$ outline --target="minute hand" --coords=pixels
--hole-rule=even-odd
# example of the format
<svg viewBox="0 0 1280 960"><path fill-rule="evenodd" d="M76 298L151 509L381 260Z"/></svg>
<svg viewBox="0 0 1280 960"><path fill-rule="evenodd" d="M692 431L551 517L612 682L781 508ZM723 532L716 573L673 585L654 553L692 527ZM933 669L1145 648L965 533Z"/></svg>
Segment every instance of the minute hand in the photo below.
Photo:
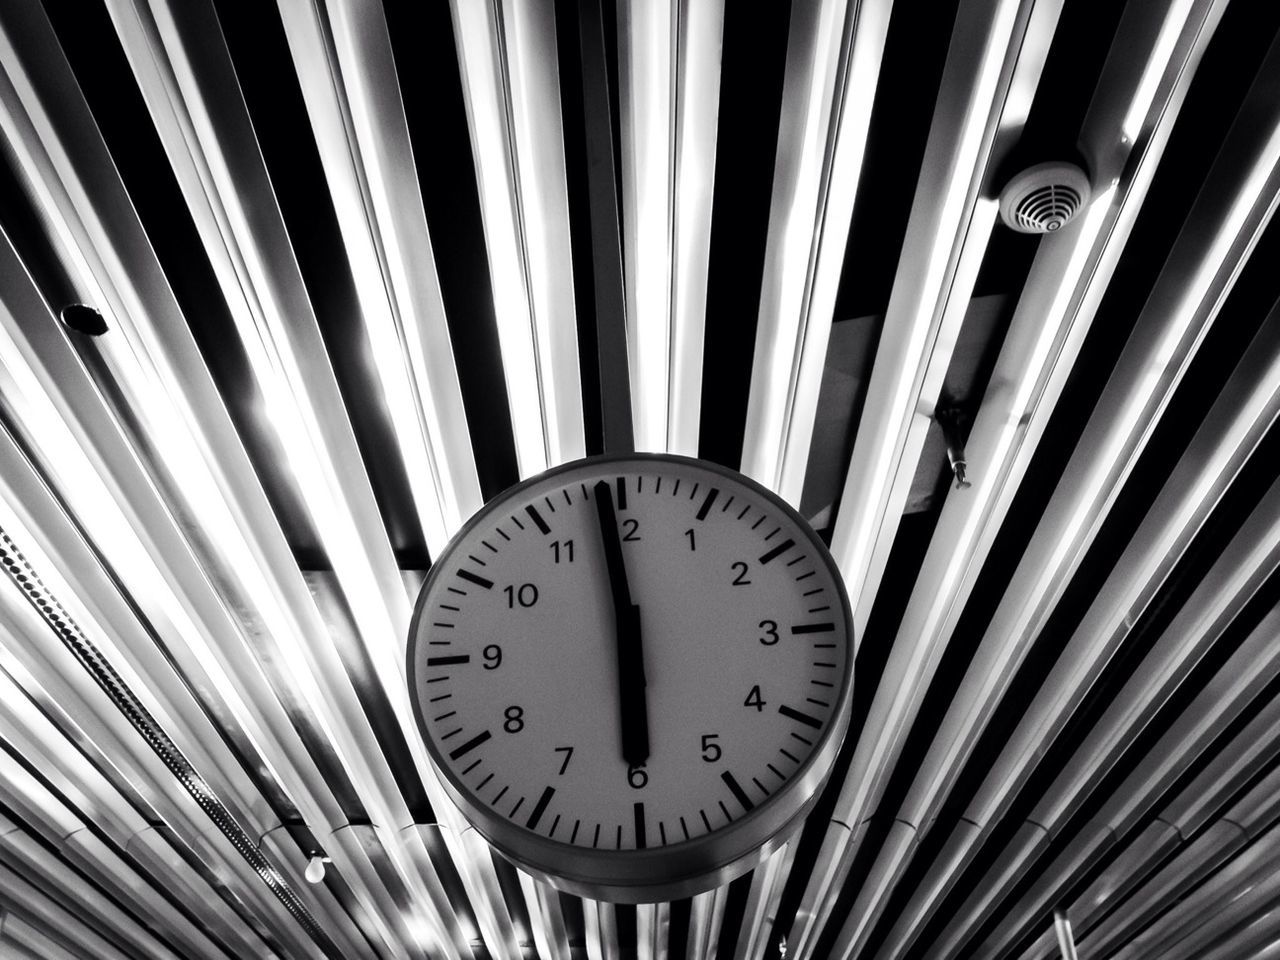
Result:
<svg viewBox="0 0 1280 960"><path fill-rule="evenodd" d="M608 481L602 480L593 485L614 609L617 669L623 759L631 766L643 765L649 756L649 746L643 653L639 606L632 602L620 540L611 487Z"/></svg>

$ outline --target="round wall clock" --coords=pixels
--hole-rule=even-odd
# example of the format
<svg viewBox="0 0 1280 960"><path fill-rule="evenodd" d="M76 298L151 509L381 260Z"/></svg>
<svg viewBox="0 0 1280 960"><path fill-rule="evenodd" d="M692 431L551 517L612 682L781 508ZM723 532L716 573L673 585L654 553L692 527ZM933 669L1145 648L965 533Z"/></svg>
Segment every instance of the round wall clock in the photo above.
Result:
<svg viewBox="0 0 1280 960"><path fill-rule="evenodd" d="M849 603L838 571L822 543L799 515L770 491L730 470L688 458L640 454L579 460L517 485L489 504L464 527L432 567L414 609L409 648L409 680L418 723L446 789L475 827L512 862L563 890L616 902L652 902L701 892L746 870L788 840L829 774L849 719L853 643Z"/></svg>

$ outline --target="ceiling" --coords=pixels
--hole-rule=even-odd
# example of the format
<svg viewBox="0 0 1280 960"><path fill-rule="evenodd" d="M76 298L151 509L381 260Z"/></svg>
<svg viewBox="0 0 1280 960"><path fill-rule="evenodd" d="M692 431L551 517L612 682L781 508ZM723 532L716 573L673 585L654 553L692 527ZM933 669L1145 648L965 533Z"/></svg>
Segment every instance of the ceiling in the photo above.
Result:
<svg viewBox="0 0 1280 960"><path fill-rule="evenodd" d="M1280 312L1280 231L1280 5L1249 0L796 0L778 3L282 0L277 5L218 0L12 0L0 5L0 938L4 957L181 958L1037 958L1060 956L1055 913L1088 958L1280 957ZM469 514L522 476L630 442L738 467L798 506L830 544L852 599L858 644L853 723L830 783L796 839L746 877L688 901L626 908L558 894L497 859L443 796L412 722L403 669L409 605L426 568ZM1089 173L1093 199L1067 227L1039 238L999 223L999 189L1021 168L1046 161L1073 161ZM330 858L321 883L302 876L313 855ZM967 486L956 483L947 454L965 459Z"/></svg>

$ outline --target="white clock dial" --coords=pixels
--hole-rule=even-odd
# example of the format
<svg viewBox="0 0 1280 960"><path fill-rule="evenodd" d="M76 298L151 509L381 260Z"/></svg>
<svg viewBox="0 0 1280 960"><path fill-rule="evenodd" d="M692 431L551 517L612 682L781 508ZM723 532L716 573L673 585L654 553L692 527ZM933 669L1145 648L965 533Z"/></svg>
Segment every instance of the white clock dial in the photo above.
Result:
<svg viewBox="0 0 1280 960"><path fill-rule="evenodd" d="M475 517L435 564L418 600L411 637L410 676L419 724L451 794L490 842L523 866L568 890L618 900L658 899L709 885L757 860L808 805L827 773L847 721L852 669L848 601L828 553L804 522L775 496L736 474L685 458L637 455L579 461L514 488Z"/></svg>

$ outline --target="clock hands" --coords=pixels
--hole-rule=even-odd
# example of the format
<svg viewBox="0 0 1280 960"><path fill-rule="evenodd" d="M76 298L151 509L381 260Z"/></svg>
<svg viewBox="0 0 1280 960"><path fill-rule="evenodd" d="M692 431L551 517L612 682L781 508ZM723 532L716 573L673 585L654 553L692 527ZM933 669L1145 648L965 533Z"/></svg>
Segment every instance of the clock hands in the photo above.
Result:
<svg viewBox="0 0 1280 960"><path fill-rule="evenodd" d="M632 602L620 540L611 486L607 480L600 480L593 487L615 613L617 666L623 757L630 767L643 765L649 757L649 742L643 653L639 606Z"/></svg>

